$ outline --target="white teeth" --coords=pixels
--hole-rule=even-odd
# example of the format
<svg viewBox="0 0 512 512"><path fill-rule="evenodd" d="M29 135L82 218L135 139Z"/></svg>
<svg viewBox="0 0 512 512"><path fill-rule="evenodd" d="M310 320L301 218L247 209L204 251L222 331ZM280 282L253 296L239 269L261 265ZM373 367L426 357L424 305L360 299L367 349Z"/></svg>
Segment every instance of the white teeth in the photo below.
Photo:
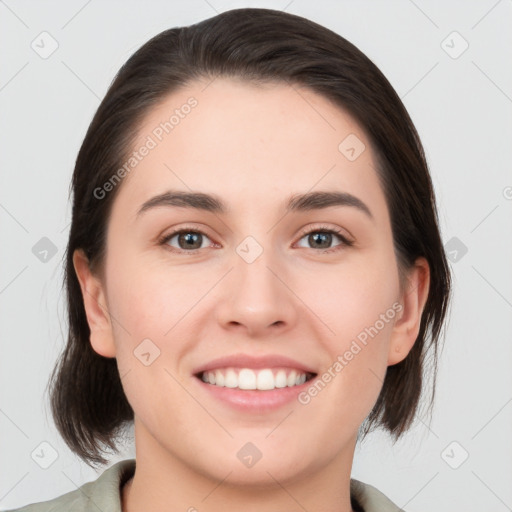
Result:
<svg viewBox="0 0 512 512"><path fill-rule="evenodd" d="M287 386L287 379L286 372L283 370L279 370L276 375L275 378L275 387L278 388L283 388Z"/></svg>
<svg viewBox="0 0 512 512"><path fill-rule="evenodd" d="M257 389L262 390L270 390L275 388L275 380L272 371L269 369L265 369L258 372L256 385Z"/></svg>
<svg viewBox="0 0 512 512"><path fill-rule="evenodd" d="M256 375L253 370L247 369L243 369L239 371L238 380L238 387L241 389L257 389L257 382Z"/></svg>
<svg viewBox="0 0 512 512"><path fill-rule="evenodd" d="M307 378L306 373L291 370L288 375L285 370L281 369L277 371L270 369L255 370L244 368L239 370L238 373L232 368L217 370L204 372L201 376L203 382L221 387L236 388L247 390L270 390L278 388L290 387L303 384Z"/></svg>
<svg viewBox="0 0 512 512"><path fill-rule="evenodd" d="M224 375L220 372L216 372L215 375L215 384L218 386L223 387L225 384L225 379Z"/></svg>
<svg viewBox="0 0 512 512"><path fill-rule="evenodd" d="M229 388L234 388L238 387L238 379L237 374L233 371L235 370L229 369L226 374L224 385Z"/></svg>

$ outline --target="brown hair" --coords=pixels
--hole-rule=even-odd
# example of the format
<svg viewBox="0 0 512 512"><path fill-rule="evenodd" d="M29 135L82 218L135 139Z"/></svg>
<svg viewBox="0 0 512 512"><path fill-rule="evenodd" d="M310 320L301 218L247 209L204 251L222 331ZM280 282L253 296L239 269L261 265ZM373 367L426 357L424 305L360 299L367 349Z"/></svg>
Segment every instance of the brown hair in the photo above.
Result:
<svg viewBox="0 0 512 512"><path fill-rule="evenodd" d="M246 8L231 10L193 25L169 29L155 36L134 53L118 72L90 125L77 157L71 185L73 194L72 220L66 254L65 281L69 330L67 344L50 377L52 413L58 429L71 450L91 466L109 462L101 454L107 447L117 452L116 442L125 427L130 426L134 416L123 390L115 359L100 356L92 348L80 287L73 267L73 252L83 248L92 269L101 269L105 254L105 235L111 209L121 184L100 200L93 192L115 174L132 149L140 124L149 111L171 93L197 79L230 76L253 82L284 82L304 86L329 99L351 114L365 131L378 162L378 173L390 214L394 245L401 277L420 255L426 258L430 267L430 287L417 339L411 351L403 361L388 368L380 395L362 427L363 437L375 427L383 427L397 439L410 427L418 408L428 354L432 357L432 369L435 376L441 330L449 302L451 279L440 235L433 186L419 136L402 102L388 81L371 60L344 38L328 29L304 18L276 10ZM435 395L435 379L429 406Z"/></svg>

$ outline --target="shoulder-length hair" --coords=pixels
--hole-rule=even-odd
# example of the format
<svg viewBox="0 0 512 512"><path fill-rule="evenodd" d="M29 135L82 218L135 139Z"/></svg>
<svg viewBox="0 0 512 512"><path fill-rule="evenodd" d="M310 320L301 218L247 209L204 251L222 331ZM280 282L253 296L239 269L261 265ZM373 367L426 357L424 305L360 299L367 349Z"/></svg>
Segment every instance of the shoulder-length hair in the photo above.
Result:
<svg viewBox="0 0 512 512"><path fill-rule="evenodd" d="M70 449L89 465L105 464L109 461L101 455L107 447L119 453L116 443L125 427L130 426L135 416L123 390L115 359L102 357L93 350L81 292L73 264L73 252L83 248L93 270L100 272L105 255L106 230L112 206L120 186L101 199L93 192L115 174L132 150L138 128L149 111L170 94L197 79L212 79L219 76L236 77L254 83L279 82L308 87L351 114L366 133L378 163L377 173L389 208L397 264L402 278L418 257L425 257L430 267L430 287L416 342L404 361L388 367L380 395L360 431L364 436L376 427L383 427L397 440L411 425L420 403L426 368L430 366L429 376L434 376L429 409L433 402L441 331L449 301L451 278L440 235L433 186L419 136L400 98L376 65L350 42L327 28L296 15L269 9L244 8L231 10L193 25L169 29L155 36L134 53L120 69L94 116L78 154L71 184L73 195L72 219L65 259L65 280L69 332L66 346L49 380L51 409L57 428Z"/></svg>

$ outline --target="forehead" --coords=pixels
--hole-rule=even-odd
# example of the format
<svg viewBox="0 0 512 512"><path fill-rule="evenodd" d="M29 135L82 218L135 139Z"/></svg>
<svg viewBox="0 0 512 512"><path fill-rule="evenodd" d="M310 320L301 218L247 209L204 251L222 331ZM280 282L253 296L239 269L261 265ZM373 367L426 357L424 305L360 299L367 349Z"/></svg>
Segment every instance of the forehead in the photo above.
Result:
<svg viewBox="0 0 512 512"><path fill-rule="evenodd" d="M134 151L147 147L124 179L120 201L134 205L133 210L151 196L170 189L193 190L222 195L231 206L249 207L248 201L257 201L261 209L263 202L283 201L283 194L302 193L315 189L332 188L365 197L367 201L385 207L376 172L374 157L366 135L359 125L349 114L326 98L307 88L284 83L255 84L232 78L217 78L212 81L196 81L169 95L148 113L140 127Z"/></svg>

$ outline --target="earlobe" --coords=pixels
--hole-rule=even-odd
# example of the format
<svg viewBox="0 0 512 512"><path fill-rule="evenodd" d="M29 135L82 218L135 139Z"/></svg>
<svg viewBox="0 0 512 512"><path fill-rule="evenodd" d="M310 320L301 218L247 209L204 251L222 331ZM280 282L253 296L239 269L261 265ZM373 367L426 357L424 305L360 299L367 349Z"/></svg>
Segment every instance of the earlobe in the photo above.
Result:
<svg viewBox="0 0 512 512"><path fill-rule="evenodd" d="M113 336L112 325L107 307L107 303L105 293L101 282L98 277L94 276L90 268L88 260L82 249L76 249L73 254L73 262L75 270L80 286L88 324L90 329L90 342L93 348L98 354L108 358L113 358L116 354Z"/></svg>
<svg viewBox="0 0 512 512"><path fill-rule="evenodd" d="M402 310L397 316L393 329L388 356L388 365L393 365L402 361L408 354L414 345L420 330L422 314L427 300L430 286L430 270L427 260L422 257L417 260L408 275L407 284L401 298Z"/></svg>

